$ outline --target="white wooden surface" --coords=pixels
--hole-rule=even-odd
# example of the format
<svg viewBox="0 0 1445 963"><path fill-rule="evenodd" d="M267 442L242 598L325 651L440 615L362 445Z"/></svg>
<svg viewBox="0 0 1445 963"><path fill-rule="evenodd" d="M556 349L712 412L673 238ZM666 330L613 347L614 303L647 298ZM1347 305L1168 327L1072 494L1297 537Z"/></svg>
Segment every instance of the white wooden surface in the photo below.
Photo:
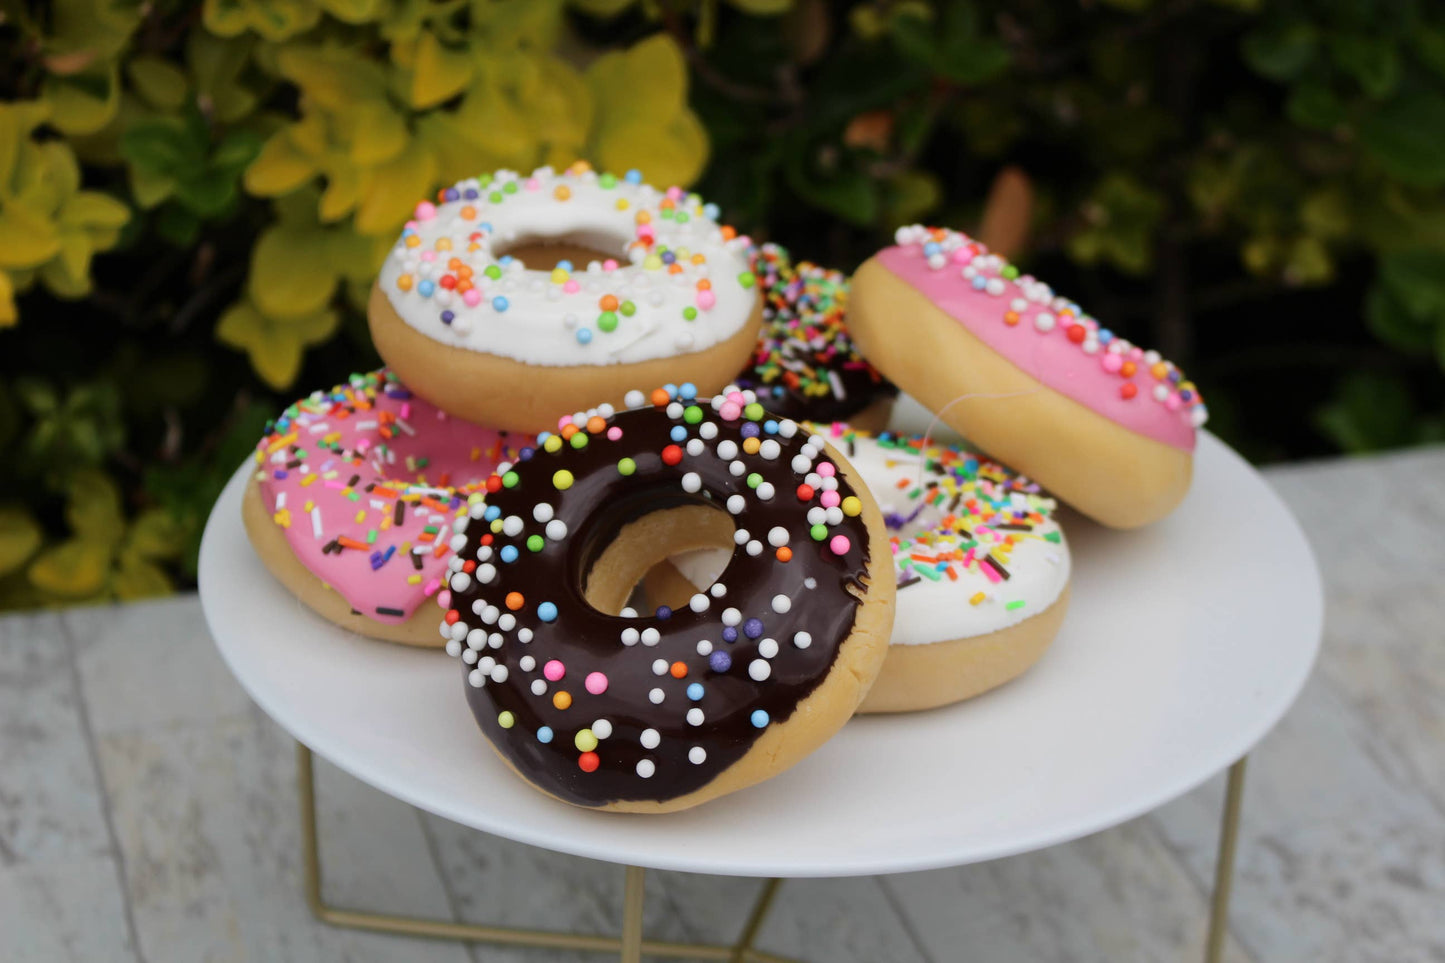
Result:
<svg viewBox="0 0 1445 963"><path fill-rule="evenodd" d="M446 963L585 963L596 955L510 951L362 934L315 924L302 902L292 743L232 683L209 641L197 601L189 596L157 603L0 618L0 960L11 961L414 961ZM1316 544L1327 584L1327 638L1320 668L1294 710L1254 754L1248 781L1229 959L1233 961L1440 961L1445 957L1445 591L1445 449L1374 459L1283 468L1269 474ZM770 949L828 963L1189 960L1199 957L1223 778L1146 817L1070 845L981 866L893 877L788 882L759 942ZM585 929L612 928L621 912L621 870L497 840L419 813L320 763L319 791L329 899L351 905L466 920ZM727 941L740 925L757 885L747 880L650 873L647 927L657 937Z"/></svg>

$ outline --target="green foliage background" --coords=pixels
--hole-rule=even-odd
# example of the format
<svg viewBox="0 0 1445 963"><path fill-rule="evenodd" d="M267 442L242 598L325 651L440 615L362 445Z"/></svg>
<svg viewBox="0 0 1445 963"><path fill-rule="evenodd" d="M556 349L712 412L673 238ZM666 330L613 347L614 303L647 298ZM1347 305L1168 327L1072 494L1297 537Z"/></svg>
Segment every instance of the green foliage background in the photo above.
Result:
<svg viewBox="0 0 1445 963"><path fill-rule="evenodd" d="M1445 437L1445 7L1407 0L1098 0L960 0L209 0L199 5L162 0L0 1L0 451L0 607L157 595L192 580L200 528L219 489L273 413L296 395L376 364L361 311L372 276L415 200L464 175L586 158L602 169L640 168L653 183L694 185L743 229L848 269L886 241L894 226L919 220L971 228L1000 169L1022 171L1033 205L1023 262L1124 333L1181 361L1208 397L1216 430L1259 461L1416 444Z"/></svg>

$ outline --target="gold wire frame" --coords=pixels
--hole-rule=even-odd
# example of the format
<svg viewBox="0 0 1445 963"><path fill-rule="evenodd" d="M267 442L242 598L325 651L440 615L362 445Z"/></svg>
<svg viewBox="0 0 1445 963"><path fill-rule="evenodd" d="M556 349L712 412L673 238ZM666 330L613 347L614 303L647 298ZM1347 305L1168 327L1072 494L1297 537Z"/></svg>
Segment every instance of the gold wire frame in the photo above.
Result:
<svg viewBox="0 0 1445 963"><path fill-rule="evenodd" d="M782 880L767 878L737 941L730 946L645 940L643 933L645 869L635 866L626 866L621 935L560 933L554 931L460 923L339 908L324 903L318 834L313 755L310 749L297 742L298 781L307 904L317 919L331 925L397 935L528 947L618 954L620 963L640 963L643 957L721 961L728 963L802 963L756 949L753 944L765 920ZM1235 861L1246 758L1241 758L1229 768L1204 958L1205 963L1221 963L1228 930L1228 908Z"/></svg>

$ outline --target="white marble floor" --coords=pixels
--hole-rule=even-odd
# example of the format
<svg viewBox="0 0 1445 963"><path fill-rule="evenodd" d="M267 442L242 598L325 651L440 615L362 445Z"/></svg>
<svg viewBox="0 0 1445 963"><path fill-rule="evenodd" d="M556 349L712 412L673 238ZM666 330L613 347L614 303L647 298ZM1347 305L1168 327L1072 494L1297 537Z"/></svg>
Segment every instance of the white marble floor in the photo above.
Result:
<svg viewBox="0 0 1445 963"><path fill-rule="evenodd" d="M73 961L413 961L447 963L583 963L596 955L509 951L363 934L318 925L302 902L292 743L252 706L221 665L193 596L158 603L0 618L0 960L10 963ZM1229 961L1445 961L1445 463L1445 450L1291 467L1269 473L1315 542L1327 583L1327 638L1321 665L1296 707L1255 752L1248 781ZM827 963L1192 960L1200 955L1222 777L1149 816L1073 844L980 866L903 876L787 882L759 943L769 949ZM337 902L462 920L597 929L614 927L620 913L621 871L477 834L396 802L322 763L318 776L328 896ZM727 941L741 924L757 884L731 879L651 872L646 926L657 937Z"/></svg>

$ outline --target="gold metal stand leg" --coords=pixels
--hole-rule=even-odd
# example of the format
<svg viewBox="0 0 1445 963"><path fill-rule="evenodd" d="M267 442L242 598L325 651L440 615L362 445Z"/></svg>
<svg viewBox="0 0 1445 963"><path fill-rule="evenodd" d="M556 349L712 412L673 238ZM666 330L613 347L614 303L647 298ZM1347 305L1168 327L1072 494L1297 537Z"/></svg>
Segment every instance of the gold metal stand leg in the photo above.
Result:
<svg viewBox="0 0 1445 963"><path fill-rule="evenodd" d="M1235 864L1246 761L1247 757L1243 757L1229 768L1221 828L1208 932L1204 957L1205 963L1220 963L1229 929L1228 920L1229 904Z"/></svg>
<svg viewBox="0 0 1445 963"><path fill-rule="evenodd" d="M751 945L766 915L779 881L767 881L737 944L729 946L646 940L642 932L645 872L641 867L626 867L622 936L575 934L517 928L458 923L337 908L324 903L317 822L313 757L309 748L297 742L298 783L306 901L316 919L331 925L406 936L605 953L620 957L621 963L637 963L645 957L742 963L796 963L800 962L753 949Z"/></svg>

